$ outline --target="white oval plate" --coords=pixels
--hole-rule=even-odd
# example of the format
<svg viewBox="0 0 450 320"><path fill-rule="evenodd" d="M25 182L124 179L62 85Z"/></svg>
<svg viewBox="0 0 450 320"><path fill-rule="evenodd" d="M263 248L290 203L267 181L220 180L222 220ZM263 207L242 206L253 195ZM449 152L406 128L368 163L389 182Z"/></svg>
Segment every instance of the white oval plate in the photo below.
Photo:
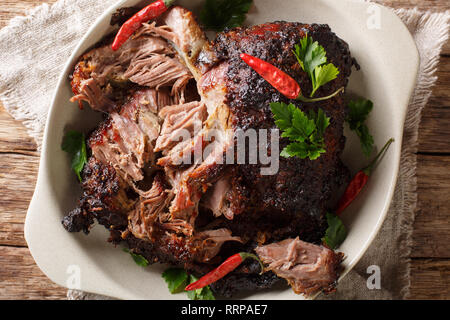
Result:
<svg viewBox="0 0 450 320"><path fill-rule="evenodd" d="M342 216L350 233L339 249L348 257L344 262L345 270L341 278L354 266L367 249L380 227L385 217L394 191L399 165L403 127L407 105L415 84L419 60L416 47L410 34L399 18L386 8L360 1L340 0L297 0L285 1L257 0L245 24L251 25L276 20L310 23L328 23L335 33L349 44L352 54L361 66L361 71L353 71L347 92L357 94L372 99L375 107L367 123L379 148L391 137L395 137L395 142L375 172L361 196ZM136 5L140 0L124 0L109 8L93 25L73 53L62 72L47 121L36 189L27 214L25 226L25 236L31 253L40 269L54 282L65 287L75 287L90 292L123 299L187 299L185 294L171 295L161 276L165 266L157 264L147 268L137 267L128 254L106 242L108 232L102 227L96 226L89 235L69 233L60 225L63 215L75 207L80 193L80 188L71 169L68 157L60 148L63 134L67 128L86 131L93 128L100 117L88 108L82 111L68 101L72 94L69 85L68 76L74 63L83 52L113 30L109 25L110 15L119 7ZM355 173L366 161L361 154L359 142L353 133L346 132L347 142L343 160ZM251 299L302 299L290 289L256 292L245 297ZM183 0L177 3L197 12L202 1Z"/></svg>

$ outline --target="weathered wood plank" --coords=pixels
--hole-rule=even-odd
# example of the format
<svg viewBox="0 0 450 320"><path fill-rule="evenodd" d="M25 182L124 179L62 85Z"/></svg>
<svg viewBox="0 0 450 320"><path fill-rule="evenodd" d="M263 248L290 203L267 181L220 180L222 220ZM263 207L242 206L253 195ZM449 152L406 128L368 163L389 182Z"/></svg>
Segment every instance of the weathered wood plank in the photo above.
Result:
<svg viewBox="0 0 450 320"><path fill-rule="evenodd" d="M13 0L2 0L0 6L0 28L6 25L10 19L16 16L23 16L29 10L35 7L44 3L52 4L57 0L19 0L21 1Z"/></svg>
<svg viewBox="0 0 450 320"><path fill-rule="evenodd" d="M28 155L16 154L0 153L0 245L26 246L23 233L24 222L28 205L33 193L36 180L39 161L38 157Z"/></svg>
<svg viewBox="0 0 450 320"><path fill-rule="evenodd" d="M412 260L411 276L410 299L444 299L446 300L450 299L450 260L417 259Z"/></svg>
<svg viewBox="0 0 450 320"><path fill-rule="evenodd" d="M29 252L28 248L6 247L0 246L0 299L66 299L66 289L58 286L49 280L38 268Z"/></svg>
<svg viewBox="0 0 450 320"><path fill-rule="evenodd" d="M414 224L412 257L429 257L450 258L450 246L447 244L450 239L450 202L450 157L446 156L441 156L419 155L417 172L418 182L418 210Z"/></svg>
<svg viewBox="0 0 450 320"><path fill-rule="evenodd" d="M0 152L6 152L33 153L33 152L37 155L36 151L37 147L35 140L27 134L27 130L26 129L21 122L14 119L6 111L0 103Z"/></svg>
<svg viewBox="0 0 450 320"><path fill-rule="evenodd" d="M450 125L449 127L450 119L450 56L448 57L441 57L436 74L437 78L436 84L433 89L432 96L424 109L422 113L422 117L419 129L419 152L425 152L450 153Z"/></svg>
<svg viewBox="0 0 450 320"><path fill-rule="evenodd" d="M418 147L419 153L436 153L440 154L445 153L450 153L450 126L448 125L450 122L450 104L447 106L443 106L437 105L438 101L433 98L428 105L424 108L419 130Z"/></svg>

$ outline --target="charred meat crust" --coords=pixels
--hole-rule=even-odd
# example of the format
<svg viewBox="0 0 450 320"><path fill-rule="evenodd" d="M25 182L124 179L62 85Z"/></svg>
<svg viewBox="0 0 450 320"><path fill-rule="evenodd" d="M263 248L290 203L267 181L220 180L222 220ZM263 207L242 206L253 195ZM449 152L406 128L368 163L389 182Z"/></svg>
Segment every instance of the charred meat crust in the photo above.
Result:
<svg viewBox="0 0 450 320"><path fill-rule="evenodd" d="M113 168L100 162L92 156L84 167L82 175L83 180L82 185L83 193L77 208L73 210L63 218L62 222L65 229L71 232L78 232L82 230L87 234L95 218L99 223L109 229L122 230L126 228L128 223L125 213L129 207L133 206L136 196L124 181L118 176Z"/></svg>
<svg viewBox="0 0 450 320"><path fill-rule="evenodd" d="M88 234L90 230L90 226L94 223L94 219L92 215L84 211L81 206L74 209L62 218L62 223L65 229L69 232L78 232L82 231L86 234Z"/></svg>
<svg viewBox="0 0 450 320"><path fill-rule="evenodd" d="M163 233L161 233L160 241L153 242L144 240L137 238L130 233L126 236L124 240L128 246L134 253L139 254L146 258L150 264L157 263L167 263L183 267L184 263L183 262L190 259L193 253L193 248L182 237L173 237L169 238L165 237Z"/></svg>
<svg viewBox="0 0 450 320"><path fill-rule="evenodd" d="M252 291L260 290L269 289L278 284L284 282L284 280L278 277L272 272L267 272L262 275L255 273L232 273L210 285L213 292L221 296L228 298L232 297L238 293L248 293Z"/></svg>
<svg viewBox="0 0 450 320"><path fill-rule="evenodd" d="M120 26L124 23L135 14L141 10L141 8L137 7L122 7L124 8L119 8L113 13L111 17L110 24L112 26L116 25Z"/></svg>
<svg viewBox="0 0 450 320"><path fill-rule="evenodd" d="M348 45L331 31L328 25L308 24L281 22L276 22L247 28L237 28L225 33L220 33L214 41L212 47L217 58L216 63L226 59L229 65L226 75L227 79L228 104L236 118L236 126L246 129L250 123L252 128L265 127L264 123L270 122L271 116L268 103L282 100L279 92L246 65L239 56L242 51L269 62L290 75L300 84L303 92L307 95L311 90L311 82L307 74L302 71L292 51L295 45L307 34L324 47L327 53L327 60L335 65L340 71L338 78L328 83L317 91L317 96L326 95L347 84L353 65L357 66L356 62L351 56ZM240 117L238 112L246 112Z"/></svg>
<svg viewBox="0 0 450 320"><path fill-rule="evenodd" d="M332 121L325 134L326 153L314 161L291 158L280 158L280 169L277 174L270 176L260 176L260 165L241 165L236 168L238 172L234 175L233 186L235 193L233 204L242 211L257 210L264 212L272 210L289 213L296 212L301 215L311 215L321 223L326 204L333 192L350 177L348 171L339 158L346 142L343 133L343 126L347 111L342 95L325 101L307 104L285 98L240 59L239 54L244 52L272 63L297 80L305 94L311 91L311 82L306 73L302 71L292 51L301 38L307 34L324 47L327 53L328 61L336 65L340 71L338 78L319 89L316 96L327 95L347 84L352 66L357 64L351 56L347 44L333 33L327 25L276 22L248 28L238 28L218 35L212 46L219 62L226 59L228 66L225 79L227 89L226 102L231 111L234 129L276 129L270 108L270 102L278 102L293 103L304 111L321 108ZM285 139L281 139L280 150L289 142Z"/></svg>

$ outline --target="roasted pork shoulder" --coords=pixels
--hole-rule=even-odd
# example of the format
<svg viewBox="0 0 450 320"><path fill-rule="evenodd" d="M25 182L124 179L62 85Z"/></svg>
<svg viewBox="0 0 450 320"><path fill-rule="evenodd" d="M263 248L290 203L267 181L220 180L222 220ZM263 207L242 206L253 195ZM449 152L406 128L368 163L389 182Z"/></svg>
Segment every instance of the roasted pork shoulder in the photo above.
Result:
<svg viewBox="0 0 450 320"><path fill-rule="evenodd" d="M109 42L84 54L74 68L71 83L74 94L72 101L85 102L93 109L105 113L106 118L89 136L90 159L83 172L83 195L77 208L64 217L63 224L68 231L88 231L96 218L111 231L111 242L125 242L135 253L144 255L150 262L166 262L199 274L209 271L230 255L239 251L255 251L268 266L268 271L260 276L257 262L247 262L211 287L217 293L228 296L238 291L269 288L284 277L297 293L310 294L321 290L332 291L338 277L342 255L319 245L327 224L324 217L333 193L348 180L348 170L339 158L344 147L343 124L347 112L342 93L328 100L312 103L289 101L242 61L238 55L244 52L270 62L293 77L306 93L311 90L310 80L300 67L291 51L307 33L325 48L328 60L340 70L338 78L322 87L316 94L325 96L346 85L354 63L347 44L333 33L327 25L276 22L245 28L237 28L218 34L215 40L209 42L191 12L181 7L174 7L156 21L144 25L116 52L111 51ZM284 138L278 139L278 132L269 106L270 102L293 103L304 111L322 109L331 120L324 137L326 152L315 160L278 157L280 150L289 142ZM237 145L239 133L250 130L267 133L264 144L257 146L259 161L246 161L252 157L248 147L241 160ZM274 156L279 160L276 170L267 174L268 164L261 155Z"/></svg>

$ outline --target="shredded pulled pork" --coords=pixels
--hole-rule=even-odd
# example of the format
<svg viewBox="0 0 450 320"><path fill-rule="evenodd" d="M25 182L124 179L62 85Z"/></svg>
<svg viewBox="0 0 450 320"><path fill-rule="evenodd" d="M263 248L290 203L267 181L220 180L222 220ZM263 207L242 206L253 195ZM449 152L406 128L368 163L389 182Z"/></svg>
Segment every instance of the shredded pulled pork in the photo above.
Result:
<svg viewBox="0 0 450 320"><path fill-rule="evenodd" d="M147 57L139 57L132 60L129 67L124 74L124 77L137 84L158 89L163 86L172 85L172 96L181 91L192 77L189 72L181 63L177 58L172 58L168 56L160 54L154 54Z"/></svg>
<svg viewBox="0 0 450 320"><path fill-rule="evenodd" d="M144 24L128 42L114 53L108 45L91 50L81 58L72 77L73 101L87 101L93 109L109 113L109 118L91 135L90 144L94 157L103 163L110 164L138 195L134 209L128 211L128 228L124 236L130 233L136 238L151 242L162 250L172 248L174 257L181 255L182 259L206 262L216 256L225 241L242 241L237 237L233 237L228 229L209 230L196 233L194 229L200 199L207 187L206 168L214 163L215 158L208 154L207 161L202 160L204 147L212 142L206 140L212 127L206 123L208 111L204 102L189 100L185 102L186 85L194 76L185 65L191 65L199 50L207 41L198 25L192 26L193 19L179 16L183 11L176 10L164 17L170 25ZM129 93L120 89L130 87L130 82L150 88L145 90L138 90L126 104L115 94L122 92L125 98ZM146 191L140 189L135 182L142 181L142 185L148 184L146 172L152 169L158 171L163 167L164 175L160 170L153 179L151 188ZM155 154L160 152L162 156L155 165ZM190 176L195 172L196 180Z"/></svg>
<svg viewBox="0 0 450 320"><path fill-rule="evenodd" d="M187 83L192 77L190 72L175 55L174 49L162 37L145 35L128 40L118 51L113 51L109 44L92 50L85 54L76 66L71 80L72 90L75 95L71 98L71 102L80 101L86 101L95 110L107 112L112 112L120 106L116 101L121 99L116 95L122 93L120 88L126 86L128 81L144 86L157 89L168 86L172 87L171 95L182 99L184 89Z"/></svg>
<svg viewBox="0 0 450 320"><path fill-rule="evenodd" d="M232 220L234 216L233 210L230 206L227 198L228 194L231 189L230 177L225 177L218 180L215 185L211 188L205 196L202 204L206 208L210 209L215 217L220 217L218 216L224 215L227 219Z"/></svg>
<svg viewBox="0 0 450 320"><path fill-rule="evenodd" d="M205 104L197 101L188 103L163 107L159 113L159 116L164 119L160 135L156 142L155 151L161 151L166 156L158 160L158 164L163 165L178 165L192 161L189 157L183 161L183 156L190 156L194 146L194 139L201 131L203 123L207 116Z"/></svg>
<svg viewBox="0 0 450 320"><path fill-rule="evenodd" d="M224 242L229 241L234 241L243 242L239 237L233 237L230 230L223 228L215 230L210 230L194 233L193 225L184 219L178 218L173 218L168 209L169 204L173 197L173 193L168 187L161 172L155 176L153 183L152 188L141 197L135 208L128 213L128 230L137 238L153 242L165 246L164 241L176 239L185 243L185 247L196 248L192 252L192 259L201 262L207 262L216 256Z"/></svg>
<svg viewBox="0 0 450 320"><path fill-rule="evenodd" d="M156 163L164 168L169 181L173 188L175 196L170 209L173 219L182 219L193 223L198 212L198 201L200 200L201 194L197 185L191 183L190 175L197 165L192 157L197 148L201 153L203 149L202 139L200 134L202 126L207 114L205 104L197 101L183 104L168 106L160 110L159 116L164 119L160 135L156 142L155 151L162 151L163 156Z"/></svg>
<svg viewBox="0 0 450 320"><path fill-rule="evenodd" d="M220 249L224 242L228 241L232 241L243 242L241 238L236 236L232 236L231 231L225 228L222 228L214 230L209 230L201 232L196 235L196 240L202 242L199 246L201 249L196 257L197 261L206 262L210 260L217 255Z"/></svg>
<svg viewBox="0 0 450 320"><path fill-rule="evenodd" d="M271 270L280 277L285 278L292 287L295 293L312 294L320 290L327 292L333 291L339 274L339 265L343 257L342 253L337 253L325 247L304 242L298 238L292 239L286 239L279 242L257 247L255 250L263 262L268 265L267 270Z"/></svg>
<svg viewBox="0 0 450 320"><path fill-rule="evenodd" d="M111 164L126 181L139 181L144 178L143 169L146 164L154 162L154 154L153 152L154 144L159 134L160 126L158 117L155 113L160 107L157 103L171 100L167 92L163 91L156 91L153 89L144 89L136 92L129 101L122 108L121 113L112 112L109 119L100 126L92 135L89 142L93 154L95 158L107 164Z"/></svg>
<svg viewBox="0 0 450 320"><path fill-rule="evenodd" d="M203 48L208 45L207 39L203 31L195 21L192 12L190 12L181 8L175 8L168 11L162 18L163 26L158 26L154 23L143 25L138 34L144 34L162 37L171 43L185 63L194 74L196 79L201 75L198 69L195 65L195 60Z"/></svg>
<svg viewBox="0 0 450 320"><path fill-rule="evenodd" d="M129 220L128 228L134 236L140 239L153 240L155 235L155 227L168 223L170 216L165 213L165 211L173 196L173 194L166 188L162 174L157 174L153 182L152 188L144 194L146 195L142 197L134 209L128 213L128 222Z"/></svg>

